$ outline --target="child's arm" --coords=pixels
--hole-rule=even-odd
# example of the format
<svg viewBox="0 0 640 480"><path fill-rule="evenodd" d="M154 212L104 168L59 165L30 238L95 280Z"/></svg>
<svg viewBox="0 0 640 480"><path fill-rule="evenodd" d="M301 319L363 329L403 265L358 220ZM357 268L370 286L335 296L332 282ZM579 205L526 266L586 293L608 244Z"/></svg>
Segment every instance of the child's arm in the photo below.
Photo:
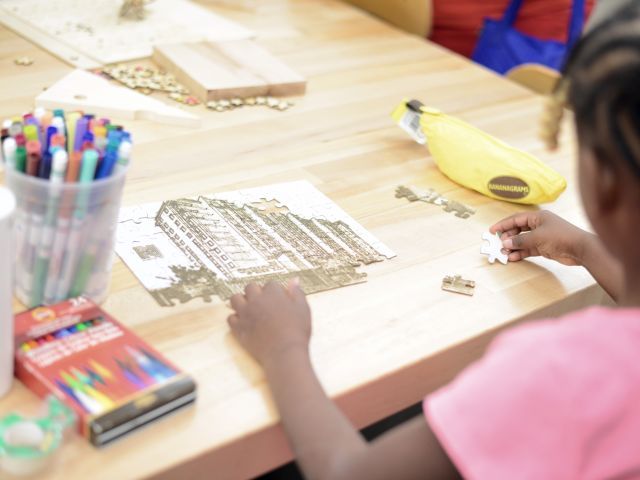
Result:
<svg viewBox="0 0 640 480"><path fill-rule="evenodd" d="M623 285L623 273L622 266L606 249L597 236L582 230L548 211L537 211L516 214L497 223L490 228L491 233L502 232L503 247L509 251L509 261L518 261L531 256L543 256L557 261L566 265L577 265L584 266L607 293L617 300Z"/></svg>
<svg viewBox="0 0 640 480"><path fill-rule="evenodd" d="M235 337L263 367L281 417L284 428L299 463L308 479L358 479L448 478L457 477L457 472L424 419L418 418L390 432L371 444L367 443L324 392L312 368L308 348L311 330L310 311L303 292L296 284L286 290L276 283L269 283L263 288L253 285L247 287L245 295L236 295L230 300L235 313L229 317L229 323Z"/></svg>

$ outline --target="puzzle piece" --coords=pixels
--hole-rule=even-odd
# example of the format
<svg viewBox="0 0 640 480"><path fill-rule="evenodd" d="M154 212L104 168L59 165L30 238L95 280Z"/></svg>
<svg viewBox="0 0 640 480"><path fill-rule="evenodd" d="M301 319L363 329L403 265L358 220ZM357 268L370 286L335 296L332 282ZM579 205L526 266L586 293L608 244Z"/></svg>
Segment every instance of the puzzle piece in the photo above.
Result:
<svg viewBox="0 0 640 480"><path fill-rule="evenodd" d="M474 212L476 211L464 205L459 202L450 200L440 194L432 189L428 189L427 191L421 190L413 186L408 187L404 186L396 187L395 198L405 198L410 202L420 201L443 207L444 211L448 213L454 213L457 217L465 219L476 213Z"/></svg>
<svg viewBox="0 0 640 480"><path fill-rule="evenodd" d="M475 286L476 286L475 281L468 280L462 279L460 275L453 276L447 276L443 278L442 283L442 290L458 293L470 296L474 296Z"/></svg>
<svg viewBox="0 0 640 480"><path fill-rule="evenodd" d="M457 217L465 219L470 217L471 215L475 214L475 210L471 209L468 207L458 202L454 201L448 201L444 208L444 212L453 212Z"/></svg>
<svg viewBox="0 0 640 480"><path fill-rule="evenodd" d="M506 265L508 262L508 255L503 253L502 250L503 246L498 233L492 235L489 231L482 234L482 238L485 242L483 244L481 248L481 253L488 256L489 263L493 263L497 260Z"/></svg>

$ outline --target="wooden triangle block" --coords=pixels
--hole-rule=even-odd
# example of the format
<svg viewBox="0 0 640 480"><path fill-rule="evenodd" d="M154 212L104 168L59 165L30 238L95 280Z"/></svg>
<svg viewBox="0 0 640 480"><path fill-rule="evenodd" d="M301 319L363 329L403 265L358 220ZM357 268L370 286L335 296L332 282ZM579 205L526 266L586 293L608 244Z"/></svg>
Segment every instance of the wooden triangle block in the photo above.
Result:
<svg viewBox="0 0 640 480"><path fill-rule="evenodd" d="M190 114L178 108L169 106L159 101L134 91L128 88L114 85L103 77L81 70L74 70L36 97L35 102L36 106L50 109L61 108L67 110L80 110L101 116L135 120L148 120L166 124L197 128L201 122L200 117Z"/></svg>
<svg viewBox="0 0 640 480"><path fill-rule="evenodd" d="M208 42L158 45L154 47L153 60L162 67L170 72L196 96L204 101L238 97L243 98L268 95L283 96L304 94L306 87L306 79L275 57L267 50L251 40Z"/></svg>

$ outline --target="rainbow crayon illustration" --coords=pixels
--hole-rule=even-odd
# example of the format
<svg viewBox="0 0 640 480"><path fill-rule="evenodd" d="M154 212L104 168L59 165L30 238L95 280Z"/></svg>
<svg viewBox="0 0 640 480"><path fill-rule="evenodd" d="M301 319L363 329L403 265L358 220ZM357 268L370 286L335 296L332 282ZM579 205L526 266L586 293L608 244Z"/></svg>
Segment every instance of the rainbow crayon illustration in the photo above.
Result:
<svg viewBox="0 0 640 480"><path fill-rule="evenodd" d="M141 389L147 386L147 383L140 377L126 364L122 361L116 358L116 362L123 373L126 379L132 384Z"/></svg>
<svg viewBox="0 0 640 480"><path fill-rule="evenodd" d="M161 382L173 376L173 372L167 372L167 370L163 365L153 361L153 360L143 353L128 346L124 347L142 371L143 371L157 382Z"/></svg>

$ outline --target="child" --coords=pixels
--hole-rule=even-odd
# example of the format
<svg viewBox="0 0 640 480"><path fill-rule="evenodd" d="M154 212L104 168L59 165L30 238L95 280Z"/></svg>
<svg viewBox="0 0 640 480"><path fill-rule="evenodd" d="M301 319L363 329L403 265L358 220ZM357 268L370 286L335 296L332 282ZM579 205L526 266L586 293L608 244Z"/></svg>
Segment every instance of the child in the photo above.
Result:
<svg viewBox="0 0 640 480"><path fill-rule="evenodd" d="M299 287L293 284L286 290L274 283L248 286L244 295L233 296L229 323L236 338L262 365L299 464L308 478L353 479L457 478L508 479L640 478L640 252L637 239L640 235L640 5L636 2L591 32L577 46L567 65L565 79L569 82L568 101L575 113L579 146L579 182L585 210L598 236L590 235L545 212L522 213L497 223L491 231L503 231L503 242L514 262L533 255L544 255L569 265L585 265L619 303L620 308L590 308L560 319L531 323L499 336L482 359L465 370L454 382L424 399L424 416L411 420L368 445L324 393L312 369L308 349L311 327L309 307Z"/></svg>

